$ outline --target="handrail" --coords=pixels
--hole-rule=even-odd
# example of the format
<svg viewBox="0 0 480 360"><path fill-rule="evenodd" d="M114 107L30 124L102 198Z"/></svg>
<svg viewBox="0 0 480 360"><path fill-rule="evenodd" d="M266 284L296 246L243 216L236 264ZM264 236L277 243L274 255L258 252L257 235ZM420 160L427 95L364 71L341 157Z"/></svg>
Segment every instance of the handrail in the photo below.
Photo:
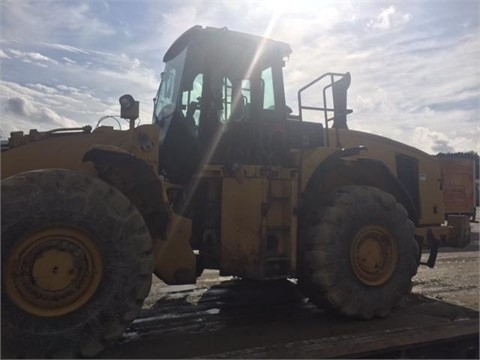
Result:
<svg viewBox="0 0 480 360"><path fill-rule="evenodd" d="M93 128L89 125L82 127L58 128L47 131L45 132L48 134L52 134L64 132L74 132L78 131L86 133L90 133L92 129Z"/></svg>
<svg viewBox="0 0 480 360"><path fill-rule="evenodd" d="M328 88L333 88L335 81L335 77L339 75L340 79L341 79L349 73L337 73L329 72L320 76L301 88L298 92L297 95L299 109L299 113L298 117L301 123L303 120L303 110L308 110L323 111L324 115L325 129L328 130L328 122L335 119L335 115L329 118L328 116L328 112L335 112L335 107L331 108L327 107L327 101L326 92ZM330 78L330 84L326 85L323 89L322 93L323 97L323 107L305 106L302 104L302 100L301 95L303 91L309 88L323 79L329 76ZM336 138L337 142L336 147L342 147L339 140L338 127L336 127ZM328 131L325 131L326 135L326 145L330 146L329 136ZM347 115L353 112L351 109L346 109L345 113L337 114L337 115Z"/></svg>
<svg viewBox="0 0 480 360"><path fill-rule="evenodd" d="M324 111L325 123L325 133L326 145L330 146L328 127L328 121L335 119L335 113L333 118L328 118L327 112L331 111L335 111L335 103L333 108L328 108L326 101L326 89L332 87L333 92L333 85L335 82L335 76L339 76L341 79L350 73L338 73L328 72L315 79L300 89L297 94L299 110L298 120L300 121L300 133L303 134L303 115L302 110L313 110ZM303 91L309 88L329 75L330 77L330 84L324 87L323 92L323 107L303 106L301 95ZM303 167L300 165L298 175L298 191L299 197L302 193L303 177ZM304 152L304 144L302 140L300 143L300 163L303 164ZM336 133L337 147L341 147L339 139L338 127L336 127ZM347 115L353 111L347 109L345 114L340 115Z"/></svg>
<svg viewBox="0 0 480 360"><path fill-rule="evenodd" d="M301 93L305 90L312 86L327 76L331 76L331 84L326 87L328 87L332 86L334 81L334 76L340 76L342 77L346 75L343 73L333 73L329 72L322 75L301 88L297 93L297 97L299 106L299 111L300 121L303 121L301 109L302 111L302 108L306 108L301 106Z"/></svg>

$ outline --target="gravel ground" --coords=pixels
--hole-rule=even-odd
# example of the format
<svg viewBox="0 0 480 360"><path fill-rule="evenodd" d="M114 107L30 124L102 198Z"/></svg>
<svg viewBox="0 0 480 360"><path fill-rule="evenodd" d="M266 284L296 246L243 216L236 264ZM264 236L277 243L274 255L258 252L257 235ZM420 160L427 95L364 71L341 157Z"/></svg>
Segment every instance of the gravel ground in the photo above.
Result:
<svg viewBox="0 0 480 360"><path fill-rule="evenodd" d="M480 280L479 253L479 223L472 223L471 226L472 233L471 242L466 248L462 249L448 248L440 249L435 267L431 269L425 266L420 267L417 274L414 279L414 285L413 292L418 293L438 299L467 307L479 311L479 284ZM429 256L425 252L422 257L425 259Z"/></svg>

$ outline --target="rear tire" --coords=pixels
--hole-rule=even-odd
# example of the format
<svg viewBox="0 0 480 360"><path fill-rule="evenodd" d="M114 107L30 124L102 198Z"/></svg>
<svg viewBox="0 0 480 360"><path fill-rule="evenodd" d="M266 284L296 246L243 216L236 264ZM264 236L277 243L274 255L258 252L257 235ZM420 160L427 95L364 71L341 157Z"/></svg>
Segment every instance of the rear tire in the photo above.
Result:
<svg viewBox="0 0 480 360"><path fill-rule="evenodd" d="M2 251L2 357L68 357L93 356L100 352L108 343L120 337L130 322L137 316L150 289L153 264L151 237L140 213L121 192L99 179L77 172L66 170L38 170L24 173L10 177L2 181Z"/></svg>
<svg viewBox="0 0 480 360"><path fill-rule="evenodd" d="M375 316L386 317L405 294L410 292L412 285L411 279L416 273L418 265L418 246L414 238L414 226L403 206L396 201L394 197L376 188L361 186L346 186L338 188L319 208L316 219L309 230L303 260L304 273L300 280L306 293L315 304L322 306L326 304L344 315L367 319Z"/></svg>

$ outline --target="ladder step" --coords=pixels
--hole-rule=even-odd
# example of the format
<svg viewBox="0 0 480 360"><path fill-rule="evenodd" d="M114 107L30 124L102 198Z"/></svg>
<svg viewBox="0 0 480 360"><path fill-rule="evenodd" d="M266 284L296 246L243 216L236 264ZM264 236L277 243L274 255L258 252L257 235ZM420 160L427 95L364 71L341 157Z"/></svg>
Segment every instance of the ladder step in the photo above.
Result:
<svg viewBox="0 0 480 360"><path fill-rule="evenodd" d="M288 201L290 200L290 196L271 196L270 199L274 201Z"/></svg>
<svg viewBox="0 0 480 360"><path fill-rule="evenodd" d="M290 258L286 256L275 256L271 257L268 257L264 260L267 262L278 262L285 261L289 262L290 260Z"/></svg>
<svg viewBox="0 0 480 360"><path fill-rule="evenodd" d="M282 233L289 232L291 229L291 227L287 225L283 226L284 225L280 226L266 226L267 232L284 232Z"/></svg>

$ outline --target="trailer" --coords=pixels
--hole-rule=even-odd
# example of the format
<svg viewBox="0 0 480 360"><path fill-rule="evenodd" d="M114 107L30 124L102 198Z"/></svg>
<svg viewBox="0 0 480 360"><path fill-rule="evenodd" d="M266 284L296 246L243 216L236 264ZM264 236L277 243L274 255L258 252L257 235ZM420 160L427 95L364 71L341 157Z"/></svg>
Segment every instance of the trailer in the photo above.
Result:
<svg viewBox="0 0 480 360"><path fill-rule="evenodd" d="M476 221L476 209L479 205L479 156L474 153L455 153L451 154L438 154L437 157L440 163L443 184L445 208L445 216L452 215L466 215L470 217L472 221Z"/></svg>
<svg viewBox="0 0 480 360"><path fill-rule="evenodd" d="M106 350L100 357L105 358L266 358L274 359L295 358L479 358L478 338L479 334L478 311L415 293L408 295L389 317L366 321L349 319L313 305L299 291L293 280L282 280L271 282L253 282L230 277L217 277L218 273L206 273L198 286L188 285L162 288L159 301L149 309L145 309L126 331L121 340Z"/></svg>

